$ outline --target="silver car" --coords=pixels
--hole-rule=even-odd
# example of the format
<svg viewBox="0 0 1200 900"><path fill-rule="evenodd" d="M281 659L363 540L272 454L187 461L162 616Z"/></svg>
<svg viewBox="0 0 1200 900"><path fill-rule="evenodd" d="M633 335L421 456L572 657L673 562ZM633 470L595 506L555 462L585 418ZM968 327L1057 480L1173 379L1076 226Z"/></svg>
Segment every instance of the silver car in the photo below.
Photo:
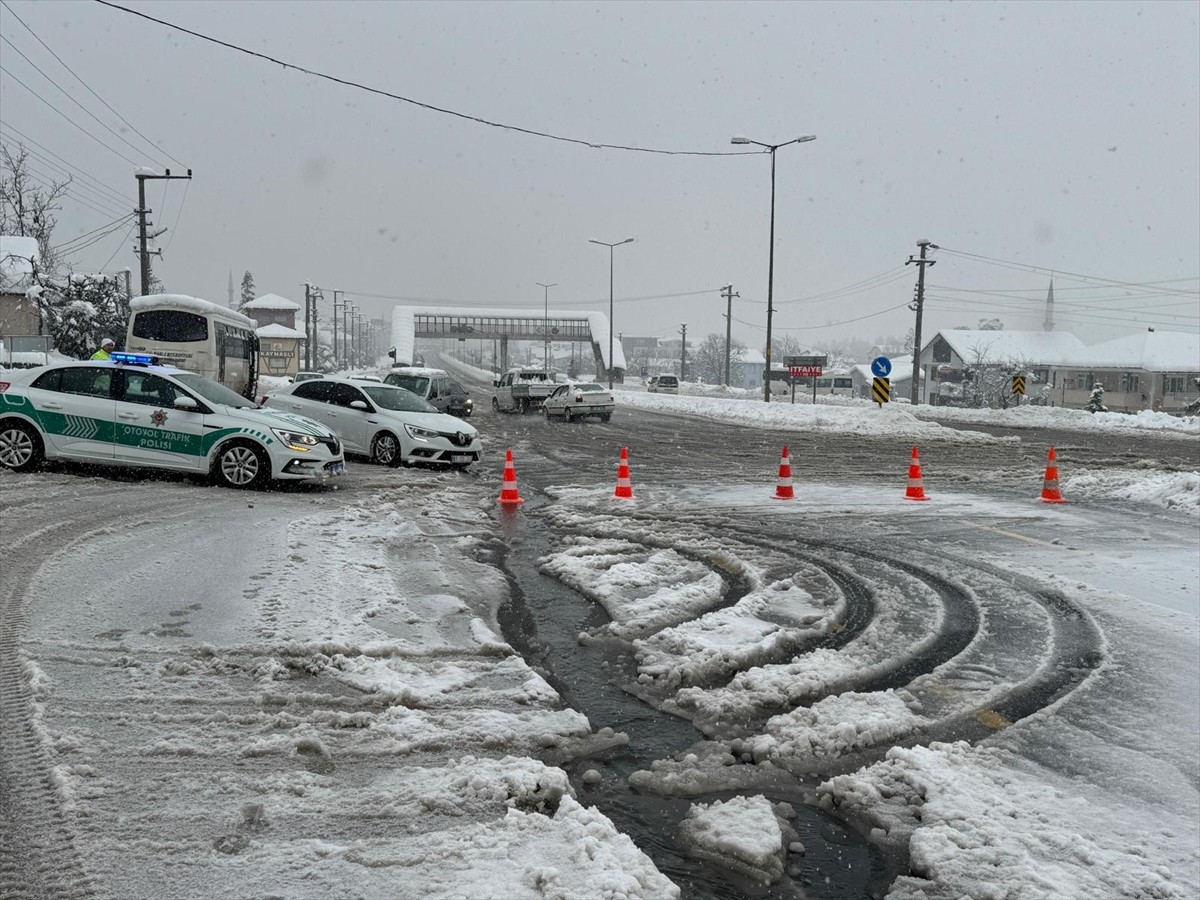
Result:
<svg viewBox="0 0 1200 900"><path fill-rule="evenodd" d="M543 402L542 408L547 421L558 417L565 421L591 416L598 417L603 423L610 420L615 407L614 395L608 389L597 383L569 383L558 386Z"/></svg>
<svg viewBox="0 0 1200 900"><path fill-rule="evenodd" d="M341 437L346 452L367 456L377 463L394 467L422 463L464 467L479 460L484 452L477 429L458 418L439 412L429 403L404 388L380 383L327 377L289 385L282 391L267 398L264 405L306 416L326 425Z"/></svg>

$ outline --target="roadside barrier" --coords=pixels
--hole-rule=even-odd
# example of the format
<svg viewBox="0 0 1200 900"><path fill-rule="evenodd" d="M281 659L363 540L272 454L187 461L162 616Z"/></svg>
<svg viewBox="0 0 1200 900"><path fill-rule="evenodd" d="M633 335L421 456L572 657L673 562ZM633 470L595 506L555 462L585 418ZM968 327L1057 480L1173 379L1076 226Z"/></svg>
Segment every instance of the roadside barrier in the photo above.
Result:
<svg viewBox="0 0 1200 900"><path fill-rule="evenodd" d="M905 494L904 499L919 501L926 501L930 499L924 492L923 479L919 458L918 448L914 446L912 450L908 476L908 483Z"/></svg>
<svg viewBox="0 0 1200 900"><path fill-rule="evenodd" d="M618 470L617 486L613 496L615 498L630 499L634 498L631 485L627 448L622 447L621 452Z"/></svg>
<svg viewBox="0 0 1200 900"><path fill-rule="evenodd" d="M520 495L517 488L515 468L511 448L506 453L502 490L498 502L504 505L516 505L526 502Z"/></svg>
<svg viewBox="0 0 1200 900"><path fill-rule="evenodd" d="M1056 452L1054 448L1049 448L1047 458L1044 482L1040 497L1041 501L1047 503L1066 503L1060 492L1058 485L1058 473Z"/></svg>
<svg viewBox="0 0 1200 900"><path fill-rule="evenodd" d="M783 446L782 451L778 477L778 482L774 498L782 500L795 499L790 462L789 447Z"/></svg>

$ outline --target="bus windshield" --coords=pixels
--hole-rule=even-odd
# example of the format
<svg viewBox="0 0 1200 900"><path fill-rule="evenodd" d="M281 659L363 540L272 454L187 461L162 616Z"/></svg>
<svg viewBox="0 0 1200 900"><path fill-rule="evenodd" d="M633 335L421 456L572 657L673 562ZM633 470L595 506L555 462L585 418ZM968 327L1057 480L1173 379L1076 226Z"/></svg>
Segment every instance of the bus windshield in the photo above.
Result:
<svg viewBox="0 0 1200 900"><path fill-rule="evenodd" d="M164 310L147 310L135 313L132 325L132 336L142 339L173 343L186 343L206 341L209 336L208 321L205 316L193 312L166 309Z"/></svg>

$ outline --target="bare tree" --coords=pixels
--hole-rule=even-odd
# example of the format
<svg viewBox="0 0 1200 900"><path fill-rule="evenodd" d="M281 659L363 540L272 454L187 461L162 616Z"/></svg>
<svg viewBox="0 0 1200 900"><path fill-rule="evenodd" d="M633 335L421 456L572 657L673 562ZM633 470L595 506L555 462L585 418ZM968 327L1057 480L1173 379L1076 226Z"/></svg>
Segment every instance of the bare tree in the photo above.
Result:
<svg viewBox="0 0 1200 900"><path fill-rule="evenodd" d="M18 143L15 153L11 145L0 140L0 233L17 236L34 237L38 243L40 257L35 266L35 278L38 273L52 274L58 269L58 260L51 244L51 236L56 224L55 213L61 209L57 202L66 194L71 181L50 181L48 185L35 179L29 168L29 152Z"/></svg>
<svg viewBox="0 0 1200 900"><path fill-rule="evenodd" d="M725 362L725 336L714 333L710 333L697 345L689 353L689 371L698 376L707 384L722 384L724 380ZM744 356L745 348L739 341L730 341L730 355L731 365L736 365Z"/></svg>

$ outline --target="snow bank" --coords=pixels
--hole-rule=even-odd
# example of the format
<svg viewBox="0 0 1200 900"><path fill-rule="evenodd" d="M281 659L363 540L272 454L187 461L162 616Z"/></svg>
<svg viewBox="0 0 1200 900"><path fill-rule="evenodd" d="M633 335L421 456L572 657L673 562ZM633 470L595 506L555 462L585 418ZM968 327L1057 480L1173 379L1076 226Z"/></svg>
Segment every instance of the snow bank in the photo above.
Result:
<svg viewBox="0 0 1200 900"><path fill-rule="evenodd" d="M685 820L680 825L681 838L694 856L712 861L761 883L768 884L783 876L787 847L796 835L781 819L765 796L735 797L727 801L692 805ZM784 814L790 819L791 811L789 807Z"/></svg>

